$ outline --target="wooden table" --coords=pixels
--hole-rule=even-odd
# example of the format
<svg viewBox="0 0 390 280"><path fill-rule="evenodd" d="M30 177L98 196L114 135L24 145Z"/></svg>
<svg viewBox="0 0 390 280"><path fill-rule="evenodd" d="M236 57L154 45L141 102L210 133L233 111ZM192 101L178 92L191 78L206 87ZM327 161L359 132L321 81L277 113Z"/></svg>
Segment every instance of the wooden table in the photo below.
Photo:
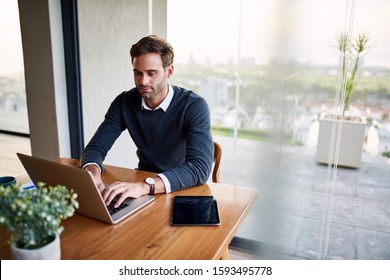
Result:
<svg viewBox="0 0 390 280"><path fill-rule="evenodd" d="M228 259L228 247L239 228L256 197L257 190L218 183L208 183L203 185L168 194L158 194L153 202L114 226L77 214L62 223L65 229L61 236L61 259L113 259L117 260L121 259L156 260L160 259L181 260L196 259L200 260L215 259ZM171 226L170 221L173 197L177 195L212 195L216 197L220 214L221 226ZM110 183L117 181L131 181L142 180L153 173L112 166L104 164L103 182ZM0 231L0 259L6 259L10 257L9 247L7 240L9 236L3 227ZM78 160L62 158L57 161L63 164L78 166ZM22 178L18 178L20 183L26 182L26 175Z"/></svg>

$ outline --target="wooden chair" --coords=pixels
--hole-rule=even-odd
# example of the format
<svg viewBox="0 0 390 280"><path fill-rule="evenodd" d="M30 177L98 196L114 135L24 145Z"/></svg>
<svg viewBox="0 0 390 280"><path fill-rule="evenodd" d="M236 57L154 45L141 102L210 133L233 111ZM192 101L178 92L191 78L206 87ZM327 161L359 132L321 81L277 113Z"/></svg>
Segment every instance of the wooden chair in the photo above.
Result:
<svg viewBox="0 0 390 280"><path fill-rule="evenodd" d="M213 159L214 165L212 173L212 182L219 183L220 181L220 175L219 177L220 171L220 163L222 154L222 150L220 146L217 142L214 142L214 155Z"/></svg>

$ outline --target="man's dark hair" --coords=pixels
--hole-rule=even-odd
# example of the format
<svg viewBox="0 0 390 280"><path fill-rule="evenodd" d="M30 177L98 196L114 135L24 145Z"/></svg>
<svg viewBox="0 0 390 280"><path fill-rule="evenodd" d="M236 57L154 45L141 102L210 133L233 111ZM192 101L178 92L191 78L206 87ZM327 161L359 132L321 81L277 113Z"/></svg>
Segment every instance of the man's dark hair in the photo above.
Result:
<svg viewBox="0 0 390 280"><path fill-rule="evenodd" d="M174 57L174 52L172 46L168 42L161 38L155 35L151 35L144 37L131 47L130 51L131 59L133 63L134 58L145 54L152 53L156 53L160 54L162 61L163 67L165 68L173 63Z"/></svg>

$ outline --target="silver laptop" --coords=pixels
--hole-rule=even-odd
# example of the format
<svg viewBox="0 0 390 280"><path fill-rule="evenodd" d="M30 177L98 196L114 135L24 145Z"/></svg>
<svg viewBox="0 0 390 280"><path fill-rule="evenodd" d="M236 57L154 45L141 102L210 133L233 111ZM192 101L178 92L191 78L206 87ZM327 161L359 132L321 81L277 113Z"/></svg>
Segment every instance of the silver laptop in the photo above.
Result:
<svg viewBox="0 0 390 280"><path fill-rule="evenodd" d="M146 195L139 198L127 198L120 207L121 209L115 213L110 214L108 207L106 206L98 189L94 183L90 174L86 171L70 166L18 153L17 154L33 183L37 185L38 182L44 182L47 186L64 185L69 189L73 189L78 195L77 200L79 204L79 207L76 212L89 217L111 224L117 223L154 200L154 196Z"/></svg>

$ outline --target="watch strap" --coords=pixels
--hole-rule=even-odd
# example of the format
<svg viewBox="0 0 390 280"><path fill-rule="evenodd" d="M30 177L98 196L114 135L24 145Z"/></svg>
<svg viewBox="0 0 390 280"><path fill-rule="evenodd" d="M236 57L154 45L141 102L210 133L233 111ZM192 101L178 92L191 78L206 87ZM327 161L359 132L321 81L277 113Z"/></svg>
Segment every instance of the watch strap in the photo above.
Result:
<svg viewBox="0 0 390 280"><path fill-rule="evenodd" d="M153 195L155 192L155 184L149 184L150 189L149 194L149 195Z"/></svg>
<svg viewBox="0 0 390 280"><path fill-rule="evenodd" d="M145 182L149 185L150 189L149 191L149 195L153 195L155 192L155 180L153 178L149 178L149 177L145 179Z"/></svg>

